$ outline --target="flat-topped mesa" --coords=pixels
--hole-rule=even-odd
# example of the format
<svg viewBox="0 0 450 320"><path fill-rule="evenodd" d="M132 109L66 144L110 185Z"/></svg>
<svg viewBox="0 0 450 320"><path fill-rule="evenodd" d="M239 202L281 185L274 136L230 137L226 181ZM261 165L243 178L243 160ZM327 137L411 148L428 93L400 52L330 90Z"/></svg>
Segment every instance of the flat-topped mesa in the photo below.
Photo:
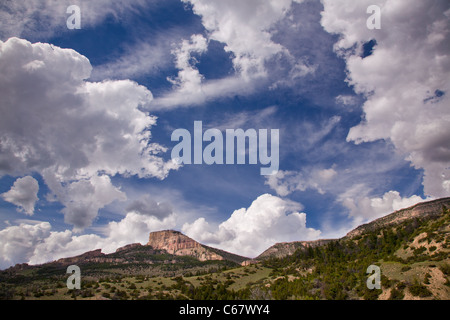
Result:
<svg viewBox="0 0 450 320"><path fill-rule="evenodd" d="M154 249L167 251L169 254L193 256L201 261L212 260L224 260L224 258L201 244L185 235L180 232L172 230L164 230L150 233L149 238L147 245L153 247Z"/></svg>
<svg viewBox="0 0 450 320"><path fill-rule="evenodd" d="M164 250L171 254L175 254L177 251L185 249L191 249L201 247L199 243L192 239L177 231L169 230L164 230L150 233L149 238L147 245L151 246L155 249Z"/></svg>

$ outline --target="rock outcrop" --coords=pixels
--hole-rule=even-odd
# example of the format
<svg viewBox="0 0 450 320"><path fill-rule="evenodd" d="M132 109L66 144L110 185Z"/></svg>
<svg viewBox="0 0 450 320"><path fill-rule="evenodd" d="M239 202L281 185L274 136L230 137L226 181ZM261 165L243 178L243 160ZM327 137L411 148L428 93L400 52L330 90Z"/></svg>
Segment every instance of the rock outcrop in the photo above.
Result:
<svg viewBox="0 0 450 320"><path fill-rule="evenodd" d="M319 239L321 240L305 241L299 241L278 243L272 246L259 255L255 260L263 260L274 257L275 258L280 258L288 256L293 254L296 250L301 249L306 249L310 247L314 248L315 247L324 245L330 242L336 240L330 239Z"/></svg>
<svg viewBox="0 0 450 320"><path fill-rule="evenodd" d="M117 253L130 250L132 249L139 248L142 246L140 243L132 243L134 244L129 244L124 246L117 249L116 250L115 252Z"/></svg>
<svg viewBox="0 0 450 320"><path fill-rule="evenodd" d="M226 260L223 256L218 253L219 250L210 248L201 244L178 231L170 230L164 230L150 233L147 245L159 250L165 250L170 254L182 256L191 256L196 258L201 261L214 260Z"/></svg>
<svg viewBox="0 0 450 320"><path fill-rule="evenodd" d="M181 251L187 251L193 249L201 248L203 246L194 240L185 235L180 232L171 230L164 230L150 233L149 238L147 245L151 246L155 249L164 250L171 254L175 254Z"/></svg>
<svg viewBox="0 0 450 320"><path fill-rule="evenodd" d="M66 258L62 258L56 261L56 263L66 265L73 264L77 264L85 262L96 262L101 258L105 257L105 253L104 255L101 251L101 249L96 249L98 250L89 251L77 256Z"/></svg>
<svg viewBox="0 0 450 320"><path fill-rule="evenodd" d="M344 238L353 238L361 235L367 232L375 231L383 227L396 225L408 220L435 216L439 216L442 212L443 207L450 208L450 198L442 198L440 199L419 203L408 208L402 209L368 223L359 226L348 233Z"/></svg>

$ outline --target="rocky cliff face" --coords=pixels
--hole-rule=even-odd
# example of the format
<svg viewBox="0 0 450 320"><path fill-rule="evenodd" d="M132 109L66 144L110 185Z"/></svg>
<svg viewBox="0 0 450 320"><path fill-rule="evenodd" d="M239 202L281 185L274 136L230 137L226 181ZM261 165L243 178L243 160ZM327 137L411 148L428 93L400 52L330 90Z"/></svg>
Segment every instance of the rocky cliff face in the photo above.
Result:
<svg viewBox="0 0 450 320"><path fill-rule="evenodd" d="M442 198L436 200L419 203L413 206L397 211L368 223L360 226L351 231L344 237L341 239L349 238L353 238L361 235L365 233L375 231L383 227L396 225L408 220L418 218L423 218L441 215L443 207L450 208L450 198ZM293 254L298 249L306 249L309 247L313 247L325 245L332 241L339 241L340 239L329 240L323 239L324 240L306 241L299 241L283 243L278 243L267 249L255 259L244 261L241 265L248 265L252 263L274 257L277 258L281 258Z"/></svg>
<svg viewBox="0 0 450 320"><path fill-rule="evenodd" d="M200 248L201 246L199 243L177 231L169 230L164 230L150 233L149 238L147 245L151 246L156 249L164 250L171 254L175 254L177 252L181 250Z"/></svg>
<svg viewBox="0 0 450 320"><path fill-rule="evenodd" d="M56 261L56 263L63 264L63 265L67 264L74 264L86 262L91 262L96 261L100 258L103 258L105 255L101 252L101 248L96 250L90 251L85 253L78 256L66 258L62 258Z"/></svg>
<svg viewBox="0 0 450 320"><path fill-rule="evenodd" d="M181 233L177 231L170 230L161 231L155 232L150 233L149 238L147 245L152 247L158 250L164 250L171 254L175 255L179 255L192 256L202 261L211 260L225 260L222 256L214 252L207 247L202 245L194 240Z"/></svg>
<svg viewBox="0 0 450 320"><path fill-rule="evenodd" d="M450 208L450 198L443 198L435 200L426 202L419 203L415 205L408 208L402 209L368 223L364 224L349 232L344 238L353 238L367 232L371 232L383 227L396 225L408 220L416 218L423 218L441 215L443 207Z"/></svg>
<svg viewBox="0 0 450 320"><path fill-rule="evenodd" d="M324 245L335 240L324 239L319 240L309 241L298 241L292 242L278 243L272 246L259 255L255 260L262 260L273 257L277 258L281 258L286 256L291 255L298 249L303 248L301 249L306 249L309 247L315 247Z"/></svg>
<svg viewBox="0 0 450 320"><path fill-rule="evenodd" d="M132 244L126 245L117 249L116 250L115 252L117 253L126 251L134 249L139 248L142 246L140 243L134 243Z"/></svg>

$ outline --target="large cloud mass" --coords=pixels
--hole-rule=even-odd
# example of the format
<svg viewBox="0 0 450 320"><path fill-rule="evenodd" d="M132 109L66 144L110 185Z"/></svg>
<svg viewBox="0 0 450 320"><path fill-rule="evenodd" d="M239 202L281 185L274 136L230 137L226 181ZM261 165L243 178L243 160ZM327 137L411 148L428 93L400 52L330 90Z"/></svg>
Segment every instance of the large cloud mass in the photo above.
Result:
<svg viewBox="0 0 450 320"><path fill-rule="evenodd" d="M366 26L366 20L370 17L366 13L367 7L374 3L369 0L360 1L340 0L322 0L324 7L322 18L322 24L327 32L339 34L340 38L334 49L346 59L349 83L354 86L356 92L366 95L367 99L363 107L365 117L361 123L350 130L347 139L358 143L374 141L380 139L390 140L401 153L418 169L424 169L424 190L426 195L437 197L448 196L450 192L450 89L450 3L446 0L433 1L389 0L378 1L381 11L381 30L369 30ZM363 44L373 39L377 42L372 54L363 58Z"/></svg>
<svg viewBox="0 0 450 320"><path fill-rule="evenodd" d="M183 226L182 231L200 242L218 247L231 252L250 257L256 256L275 243L280 242L317 239L320 235L320 231L315 229L306 227L306 214L298 212L302 209L301 204L288 200L267 194L259 196L248 208L243 208L234 211L230 218L223 222L218 227L214 227L207 222L205 218L199 218L191 224L187 223Z"/></svg>
<svg viewBox="0 0 450 320"><path fill-rule="evenodd" d="M165 162L158 154L166 150L161 146L150 142L151 136L150 129L156 122L156 118L140 110L140 106L152 101L152 94L146 88L131 81L106 81L99 83L87 82L92 68L88 59L72 50L41 43L32 44L26 40L12 38L5 42L0 42L0 95L2 99L0 106L0 175L20 176L36 172L41 174L53 194L47 198L59 201L66 207L63 211L67 222L73 224L78 231L91 224L99 209L116 200L126 200L125 194L113 185L109 177L117 174L164 179L170 170L176 168L172 162Z"/></svg>
<svg viewBox="0 0 450 320"><path fill-rule="evenodd" d="M38 222L33 224L27 223L22 223L17 226L12 226L0 231L0 269L8 267L17 263L27 262L33 255L34 247L37 245L50 235L51 225L47 222Z"/></svg>

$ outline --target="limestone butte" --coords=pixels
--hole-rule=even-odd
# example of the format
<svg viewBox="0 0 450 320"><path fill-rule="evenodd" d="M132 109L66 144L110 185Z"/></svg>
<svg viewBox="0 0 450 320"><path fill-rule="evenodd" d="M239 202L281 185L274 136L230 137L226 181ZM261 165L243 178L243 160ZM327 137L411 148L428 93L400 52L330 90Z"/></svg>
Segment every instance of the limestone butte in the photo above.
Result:
<svg viewBox="0 0 450 320"><path fill-rule="evenodd" d="M223 256L216 252L220 250L213 250L213 249L203 245L185 235L180 232L172 230L165 230L150 233L148 244L146 245L158 250L165 250L170 254L182 256L192 256L201 261L214 260L224 260Z"/></svg>

